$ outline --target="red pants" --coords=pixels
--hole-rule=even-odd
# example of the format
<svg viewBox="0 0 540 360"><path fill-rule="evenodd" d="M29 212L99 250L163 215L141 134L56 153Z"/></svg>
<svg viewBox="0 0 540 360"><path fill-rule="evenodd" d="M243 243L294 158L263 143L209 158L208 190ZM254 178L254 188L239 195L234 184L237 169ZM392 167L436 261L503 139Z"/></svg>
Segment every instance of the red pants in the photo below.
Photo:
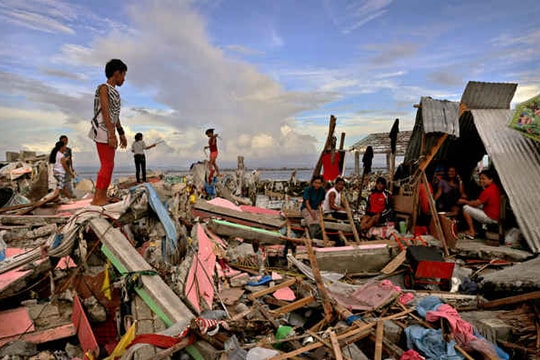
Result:
<svg viewBox="0 0 540 360"><path fill-rule="evenodd" d="M96 187L98 189L106 190L109 186L111 182L113 169L114 167L115 148L110 147L108 143L100 143L96 142L96 144L101 166L97 176Z"/></svg>

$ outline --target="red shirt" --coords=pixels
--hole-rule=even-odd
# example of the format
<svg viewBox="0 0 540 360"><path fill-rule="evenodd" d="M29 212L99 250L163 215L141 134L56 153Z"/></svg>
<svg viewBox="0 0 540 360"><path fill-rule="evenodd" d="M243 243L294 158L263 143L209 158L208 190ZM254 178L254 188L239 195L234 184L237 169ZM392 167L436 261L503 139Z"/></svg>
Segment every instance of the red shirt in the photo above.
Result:
<svg viewBox="0 0 540 360"><path fill-rule="evenodd" d="M491 183L488 187L484 189L480 195L478 200L483 204L483 209L487 216L494 220L499 221L500 213L500 191L498 187L495 183Z"/></svg>
<svg viewBox="0 0 540 360"><path fill-rule="evenodd" d="M386 209L389 199L389 195L390 194L385 191L382 192L374 191L370 194L368 201L369 201L367 210L368 212L376 214L381 213Z"/></svg>
<svg viewBox="0 0 540 360"><path fill-rule="evenodd" d="M339 152L335 150L334 155L334 163L332 163L332 153L325 153L322 157L321 161L322 161L323 170L322 174L324 181L332 181L336 179L340 174L340 167L339 167L341 156Z"/></svg>

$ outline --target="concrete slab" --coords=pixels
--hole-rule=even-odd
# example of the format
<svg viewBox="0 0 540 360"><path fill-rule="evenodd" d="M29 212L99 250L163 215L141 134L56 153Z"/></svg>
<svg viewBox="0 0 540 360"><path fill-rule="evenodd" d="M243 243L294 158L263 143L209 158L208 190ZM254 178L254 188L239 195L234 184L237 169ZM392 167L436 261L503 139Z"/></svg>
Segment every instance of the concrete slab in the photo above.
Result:
<svg viewBox="0 0 540 360"><path fill-rule="evenodd" d="M510 261L524 261L533 257L534 255L529 252L504 246L492 246L486 245L485 240L476 240L461 239L457 241L456 246L455 253L460 256L470 258L477 258L489 260L496 259L502 259Z"/></svg>
<svg viewBox="0 0 540 360"><path fill-rule="evenodd" d="M391 259L390 249L385 244L378 244L374 245L368 244L366 245L337 247L319 248L314 248L315 254L320 270L325 271L331 271L341 273L366 273L379 272Z"/></svg>
<svg viewBox="0 0 540 360"><path fill-rule="evenodd" d="M510 297L512 293L523 293L538 290L540 289L540 278L538 275L540 272L540 257L530 260L484 275L480 285L483 292L512 292L505 295Z"/></svg>

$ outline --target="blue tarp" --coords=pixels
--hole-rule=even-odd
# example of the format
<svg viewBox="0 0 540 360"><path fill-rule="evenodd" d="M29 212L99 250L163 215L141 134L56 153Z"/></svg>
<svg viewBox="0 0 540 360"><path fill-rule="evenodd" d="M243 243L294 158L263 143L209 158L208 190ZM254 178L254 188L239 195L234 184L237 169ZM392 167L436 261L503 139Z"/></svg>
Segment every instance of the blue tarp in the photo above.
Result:
<svg viewBox="0 0 540 360"><path fill-rule="evenodd" d="M151 207L157 215L164 227L166 234L166 241L162 241L162 253L164 257L168 258L171 254L176 253L177 249L177 241L178 237L176 229L175 224L168 214L168 211L165 207L152 185L146 182L144 185L146 187L148 194L148 200Z"/></svg>

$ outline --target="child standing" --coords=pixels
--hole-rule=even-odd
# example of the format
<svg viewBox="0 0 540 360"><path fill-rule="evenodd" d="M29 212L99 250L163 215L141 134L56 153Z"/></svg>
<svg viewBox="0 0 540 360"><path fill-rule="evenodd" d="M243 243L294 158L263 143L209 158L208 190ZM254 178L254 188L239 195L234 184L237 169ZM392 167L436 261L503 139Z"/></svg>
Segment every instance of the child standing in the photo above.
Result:
<svg viewBox="0 0 540 360"><path fill-rule="evenodd" d="M205 133L209 138L208 146L205 146L205 149L210 149L210 159L209 163L210 171L209 176L208 183L212 183L214 172L216 172L216 176L219 176L219 169L216 163L216 161L218 154L217 142L218 134L214 134L214 129L210 128L205 131Z"/></svg>
<svg viewBox="0 0 540 360"><path fill-rule="evenodd" d="M58 141L55 145L50 154L49 159L49 163L54 164L53 169L53 175L57 182L57 186L52 196L55 198L60 194L61 190L68 199L72 197L67 188L67 183L68 177L65 175L68 174L73 178L76 176L72 169L68 165L66 157L64 155L66 148L66 144L62 141Z"/></svg>
<svg viewBox="0 0 540 360"><path fill-rule="evenodd" d="M143 139L143 134L139 132L135 136L135 141L132 145L132 149L131 150L134 154L134 159L136 170L136 177L137 183L141 183L140 174L142 170L142 182L146 182L146 162L145 155L144 151L154 147L158 144L154 144L147 147Z"/></svg>
<svg viewBox="0 0 540 360"><path fill-rule="evenodd" d="M120 148L126 148L127 144L127 140L119 118L121 103L120 94L116 88L123 85L127 71L127 65L118 59L112 59L105 66L106 83L98 86L95 93L94 102L94 117L92 121L92 128L90 129L89 136L95 143L100 161L100 169L97 176L96 189L91 205L101 206L119 200L107 197L107 190L110 184L114 167L115 152L120 140ZM119 139L116 137L115 130L118 131Z"/></svg>

